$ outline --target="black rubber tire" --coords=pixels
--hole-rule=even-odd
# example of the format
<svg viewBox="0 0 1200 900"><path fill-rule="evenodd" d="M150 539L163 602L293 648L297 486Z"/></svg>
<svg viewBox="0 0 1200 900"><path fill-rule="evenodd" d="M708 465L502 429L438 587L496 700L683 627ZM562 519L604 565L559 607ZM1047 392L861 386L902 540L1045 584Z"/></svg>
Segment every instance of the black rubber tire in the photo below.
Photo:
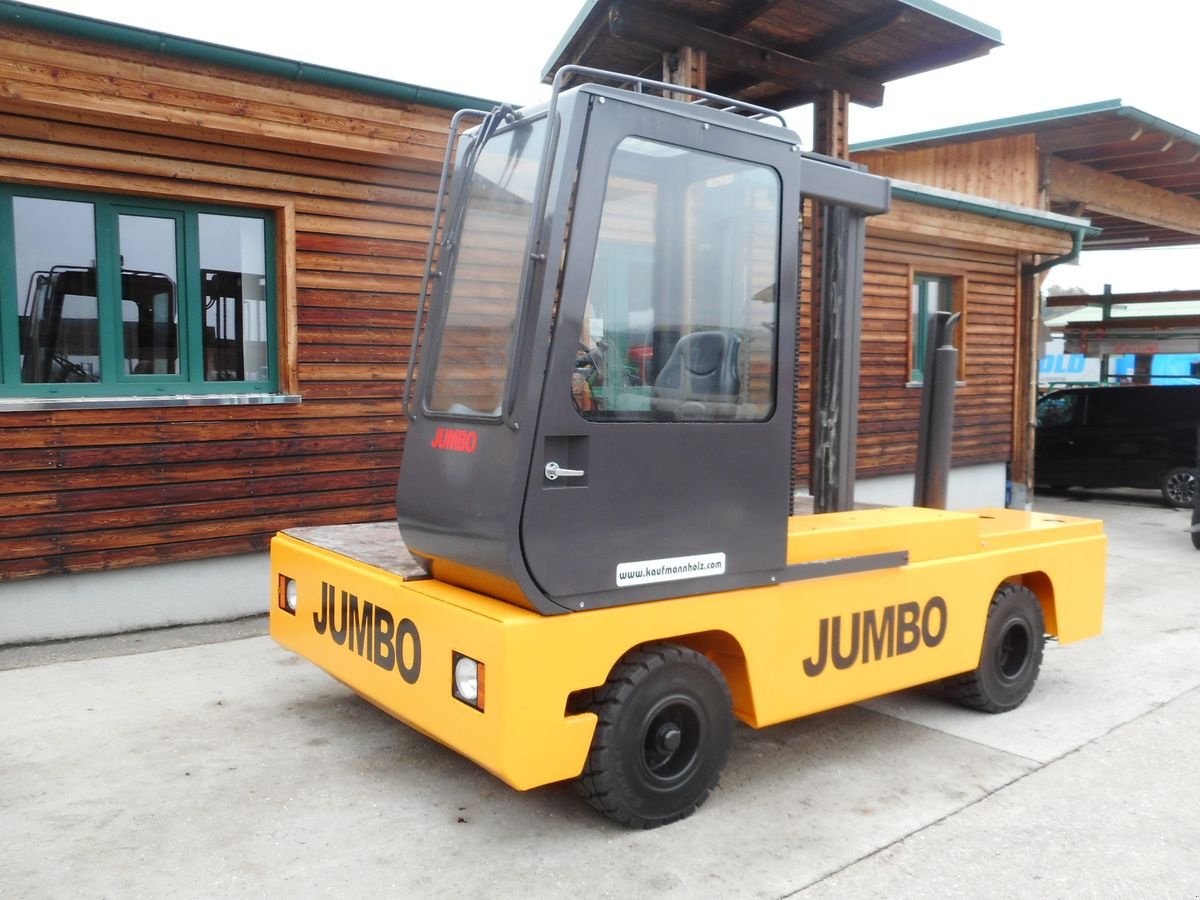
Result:
<svg viewBox="0 0 1200 900"><path fill-rule="evenodd" d="M1027 698L1037 680L1043 655L1045 638L1044 619L1040 603L1032 591L1020 585L1004 583L994 595L989 609L979 666L975 670L946 680L943 684L949 697L965 706L990 713L1002 713L1016 708Z"/></svg>
<svg viewBox="0 0 1200 900"><path fill-rule="evenodd" d="M1181 509L1192 508L1194 504L1197 490L1197 470L1186 467L1175 467L1166 472L1163 476L1160 486L1164 500L1172 508Z"/></svg>
<svg viewBox="0 0 1200 900"><path fill-rule="evenodd" d="M590 708L600 717L584 770L576 784L577 790L596 810L625 825L640 828L655 828L687 817L705 801L718 782L729 755L733 725L731 693L720 671L711 661L689 648L658 642L633 649L618 662L605 685L595 691Z"/></svg>

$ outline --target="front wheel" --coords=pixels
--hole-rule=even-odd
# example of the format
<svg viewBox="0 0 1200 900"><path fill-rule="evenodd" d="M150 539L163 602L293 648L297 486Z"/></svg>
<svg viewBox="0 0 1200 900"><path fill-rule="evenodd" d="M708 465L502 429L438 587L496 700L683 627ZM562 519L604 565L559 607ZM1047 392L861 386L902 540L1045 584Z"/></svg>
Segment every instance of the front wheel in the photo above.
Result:
<svg viewBox="0 0 1200 900"><path fill-rule="evenodd" d="M1162 478L1161 489L1164 499L1169 506L1179 509L1192 507L1197 493L1197 470L1184 467L1176 467L1168 471Z"/></svg>
<svg viewBox="0 0 1200 900"><path fill-rule="evenodd" d="M945 687L950 697L965 706L991 713L1007 712L1019 706L1030 693L1038 676L1043 655L1045 631L1043 613L1037 596L1025 586L1004 583L994 595L989 610L979 665L975 670L946 680Z"/></svg>
<svg viewBox="0 0 1200 900"><path fill-rule="evenodd" d="M718 782L730 751L733 724L731 695L722 674L711 661L689 648L663 643L645 645L629 652L618 662L605 685L596 691L591 706L599 720L583 773L577 782L578 792L597 810L625 825L648 829L686 818L701 805Z"/></svg>

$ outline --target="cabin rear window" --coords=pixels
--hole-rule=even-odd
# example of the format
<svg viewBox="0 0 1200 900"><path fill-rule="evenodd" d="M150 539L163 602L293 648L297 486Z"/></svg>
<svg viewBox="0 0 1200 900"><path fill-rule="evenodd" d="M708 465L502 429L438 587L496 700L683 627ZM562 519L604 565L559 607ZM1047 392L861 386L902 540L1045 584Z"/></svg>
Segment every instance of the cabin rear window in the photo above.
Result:
<svg viewBox="0 0 1200 900"><path fill-rule="evenodd" d="M464 191L448 218L448 242L442 251L448 281L444 289L443 314L427 405L430 410L457 415L498 417L511 356L514 323L517 312L538 170L545 137L545 119L527 123L521 122L494 136L480 149Z"/></svg>
<svg viewBox="0 0 1200 900"><path fill-rule="evenodd" d="M84 397L264 392L277 385L272 221L267 213L99 195L0 187L0 397Z"/></svg>

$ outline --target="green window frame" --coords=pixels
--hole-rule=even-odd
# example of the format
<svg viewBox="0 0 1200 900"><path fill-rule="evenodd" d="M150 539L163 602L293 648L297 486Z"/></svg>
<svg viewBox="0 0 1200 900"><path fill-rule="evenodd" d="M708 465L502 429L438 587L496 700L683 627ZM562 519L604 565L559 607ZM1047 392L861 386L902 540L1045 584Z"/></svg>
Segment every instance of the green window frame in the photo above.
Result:
<svg viewBox="0 0 1200 900"><path fill-rule="evenodd" d="M952 312L956 310L958 279L945 275L915 274L912 280L911 303L910 365L909 380L910 384L921 384L924 380L924 369L928 338L928 326L933 313L939 311ZM959 376L961 380L961 365Z"/></svg>
<svg viewBox="0 0 1200 900"><path fill-rule="evenodd" d="M0 184L0 397L33 399L274 393L279 385L278 310L274 222L272 211L17 185ZM69 213L56 222L56 211Z"/></svg>

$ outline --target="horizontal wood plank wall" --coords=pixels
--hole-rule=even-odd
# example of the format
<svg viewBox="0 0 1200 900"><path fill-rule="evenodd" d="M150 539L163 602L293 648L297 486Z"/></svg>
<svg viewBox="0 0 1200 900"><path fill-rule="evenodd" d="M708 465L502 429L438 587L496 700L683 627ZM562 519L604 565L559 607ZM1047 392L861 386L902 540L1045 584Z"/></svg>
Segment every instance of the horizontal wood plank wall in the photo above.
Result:
<svg viewBox="0 0 1200 900"><path fill-rule="evenodd" d="M905 217L872 219L866 244L857 478L911 473L915 467L921 388L909 386L911 279L914 274L946 275L960 280L966 289L965 382L957 391L953 458L956 465L1008 462L1012 449L1012 419L1015 390L1016 298L1021 248L926 237L904 226ZM798 420L794 474L797 485L808 485L810 443L806 432L812 384L812 343L811 278L802 280ZM1049 251L1063 241L1057 234L1030 235L1027 231L1015 243L1034 241ZM974 223L955 220L955 228L975 229L982 242L993 223L972 216ZM812 253L805 230L805 276ZM929 221L936 221L940 211L930 211Z"/></svg>
<svg viewBox="0 0 1200 900"><path fill-rule="evenodd" d="M910 368L911 288L913 274L948 276L965 289L964 332L957 344L964 353L963 383L956 393L953 459L956 465L1003 462L1010 458L1012 442L1011 428L1015 386L1016 256L1011 250L976 248L924 241L903 233L872 230L867 243L859 426L858 477L911 473L915 467L921 388L907 386Z"/></svg>
<svg viewBox="0 0 1200 900"><path fill-rule="evenodd" d="M0 35L0 181L278 209L277 251L283 260L280 301L290 318L281 337L281 384L304 397L300 405L0 412L0 580L56 572L77 572L262 550L276 530L294 525L390 519L405 429L399 401L449 112L19 29Z"/></svg>

